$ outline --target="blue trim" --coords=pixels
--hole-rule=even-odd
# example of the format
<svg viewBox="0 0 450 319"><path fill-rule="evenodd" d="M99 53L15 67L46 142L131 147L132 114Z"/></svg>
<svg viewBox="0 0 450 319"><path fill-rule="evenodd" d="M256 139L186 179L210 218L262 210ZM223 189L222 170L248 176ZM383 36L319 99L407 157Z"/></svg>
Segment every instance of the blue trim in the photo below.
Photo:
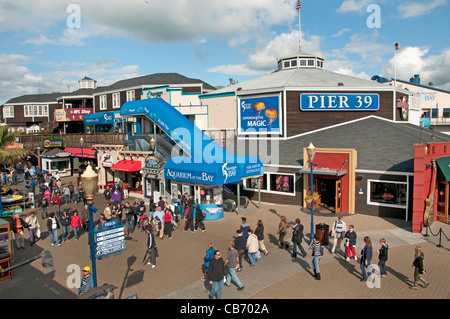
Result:
<svg viewBox="0 0 450 319"><path fill-rule="evenodd" d="M227 92L225 93L212 94L204 95L200 95L199 98L201 99L212 98L219 97L236 96L236 93L234 92Z"/></svg>

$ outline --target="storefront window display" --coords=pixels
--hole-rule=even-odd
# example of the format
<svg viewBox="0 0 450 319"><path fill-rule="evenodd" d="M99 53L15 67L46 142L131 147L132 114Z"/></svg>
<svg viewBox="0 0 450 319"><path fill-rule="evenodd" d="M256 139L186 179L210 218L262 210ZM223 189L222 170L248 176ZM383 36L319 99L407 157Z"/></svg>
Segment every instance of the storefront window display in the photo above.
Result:
<svg viewBox="0 0 450 319"><path fill-rule="evenodd" d="M273 191L292 193L294 193L294 177L293 175L289 175L271 174L270 177L270 190Z"/></svg>
<svg viewBox="0 0 450 319"><path fill-rule="evenodd" d="M246 188L251 189L258 189L258 178L252 178L246 180L246 185L245 183ZM264 190L267 189L267 176L265 173L264 175L259 177L260 183L260 188Z"/></svg>
<svg viewBox="0 0 450 319"><path fill-rule="evenodd" d="M397 182L382 181L368 180L369 188L369 204L380 205L393 205L401 207L406 207L407 197L407 183Z"/></svg>

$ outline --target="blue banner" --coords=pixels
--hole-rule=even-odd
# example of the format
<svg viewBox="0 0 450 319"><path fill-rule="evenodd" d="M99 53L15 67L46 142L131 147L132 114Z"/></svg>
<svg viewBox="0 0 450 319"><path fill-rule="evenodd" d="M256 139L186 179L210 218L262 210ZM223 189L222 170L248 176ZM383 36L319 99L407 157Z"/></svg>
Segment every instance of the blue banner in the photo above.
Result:
<svg viewBox="0 0 450 319"><path fill-rule="evenodd" d="M116 114L120 113L117 111L113 112L106 112L89 114L84 117L84 125L88 125L107 124L113 124L115 121L115 114Z"/></svg>
<svg viewBox="0 0 450 319"><path fill-rule="evenodd" d="M239 133L252 134L281 134L281 110L280 95L262 97L246 98L239 98L238 127Z"/></svg>
<svg viewBox="0 0 450 319"><path fill-rule="evenodd" d="M329 94L313 93L315 94L300 94L300 110L303 111L375 111L379 110L380 104L380 99L378 94L343 94L339 93Z"/></svg>

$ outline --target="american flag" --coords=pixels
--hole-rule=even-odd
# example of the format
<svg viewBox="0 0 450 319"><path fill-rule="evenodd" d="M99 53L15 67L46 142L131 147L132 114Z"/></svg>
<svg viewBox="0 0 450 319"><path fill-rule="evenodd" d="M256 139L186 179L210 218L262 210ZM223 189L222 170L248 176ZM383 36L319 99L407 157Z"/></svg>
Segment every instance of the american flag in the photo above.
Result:
<svg viewBox="0 0 450 319"><path fill-rule="evenodd" d="M396 42L394 46L395 46L395 51L399 50L400 48L400 43L398 42Z"/></svg>
<svg viewBox="0 0 450 319"><path fill-rule="evenodd" d="M302 5L301 4L301 0L298 0L297 3L296 9L298 10L301 9Z"/></svg>

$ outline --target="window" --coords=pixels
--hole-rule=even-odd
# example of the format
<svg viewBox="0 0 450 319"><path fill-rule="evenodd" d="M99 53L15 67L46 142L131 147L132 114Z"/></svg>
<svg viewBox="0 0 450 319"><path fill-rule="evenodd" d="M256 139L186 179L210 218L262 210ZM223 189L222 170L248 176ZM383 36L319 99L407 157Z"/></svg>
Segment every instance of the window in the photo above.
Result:
<svg viewBox="0 0 450 319"><path fill-rule="evenodd" d="M373 205L386 206L391 207L406 208L407 200L407 196L408 186L406 182L386 181L368 180L368 204Z"/></svg>
<svg viewBox="0 0 450 319"><path fill-rule="evenodd" d="M308 66L314 66L314 60L310 59L308 61Z"/></svg>
<svg viewBox="0 0 450 319"><path fill-rule="evenodd" d="M106 110L107 108L107 96L105 95L101 95L100 98L100 110Z"/></svg>
<svg viewBox="0 0 450 319"><path fill-rule="evenodd" d="M131 91L127 91L126 94L127 102L130 101L134 101L135 99L135 91L133 90L129 90Z"/></svg>
<svg viewBox="0 0 450 319"><path fill-rule="evenodd" d="M4 118L13 118L14 116L14 106L5 106L3 109L3 114Z"/></svg>
<svg viewBox="0 0 450 319"><path fill-rule="evenodd" d="M250 178L252 179L247 179L245 185L247 189L258 189L258 178ZM263 176L259 177L260 181L260 188L263 190L267 190L267 176L265 173Z"/></svg>
<svg viewBox="0 0 450 319"><path fill-rule="evenodd" d="M55 170L62 171L70 168L69 163L69 161L59 161L55 162L51 162L51 170Z"/></svg>
<svg viewBox="0 0 450 319"><path fill-rule="evenodd" d="M271 174L270 177L270 191L284 192L289 193L294 193L294 177L293 175L289 175Z"/></svg>
<svg viewBox="0 0 450 319"><path fill-rule="evenodd" d="M41 117L48 116L48 105L24 105L24 117Z"/></svg>
<svg viewBox="0 0 450 319"><path fill-rule="evenodd" d="M113 108L120 108L121 104L120 106L120 93L113 93L112 97L113 99Z"/></svg>
<svg viewBox="0 0 450 319"><path fill-rule="evenodd" d="M446 118L450 118L450 108L444 108L443 111L443 117Z"/></svg>
<svg viewBox="0 0 450 319"><path fill-rule="evenodd" d="M287 68L291 67L290 66L290 62L289 61L285 61L284 63L284 67Z"/></svg>
<svg viewBox="0 0 450 319"><path fill-rule="evenodd" d="M300 66L306 66L306 60L302 59L301 61L300 59Z"/></svg>
<svg viewBox="0 0 450 319"><path fill-rule="evenodd" d="M297 65L297 60L291 60L291 67L296 67Z"/></svg>
<svg viewBox="0 0 450 319"><path fill-rule="evenodd" d="M434 118L438 118L439 113L439 109L435 108L434 107L431 111L431 117Z"/></svg>

